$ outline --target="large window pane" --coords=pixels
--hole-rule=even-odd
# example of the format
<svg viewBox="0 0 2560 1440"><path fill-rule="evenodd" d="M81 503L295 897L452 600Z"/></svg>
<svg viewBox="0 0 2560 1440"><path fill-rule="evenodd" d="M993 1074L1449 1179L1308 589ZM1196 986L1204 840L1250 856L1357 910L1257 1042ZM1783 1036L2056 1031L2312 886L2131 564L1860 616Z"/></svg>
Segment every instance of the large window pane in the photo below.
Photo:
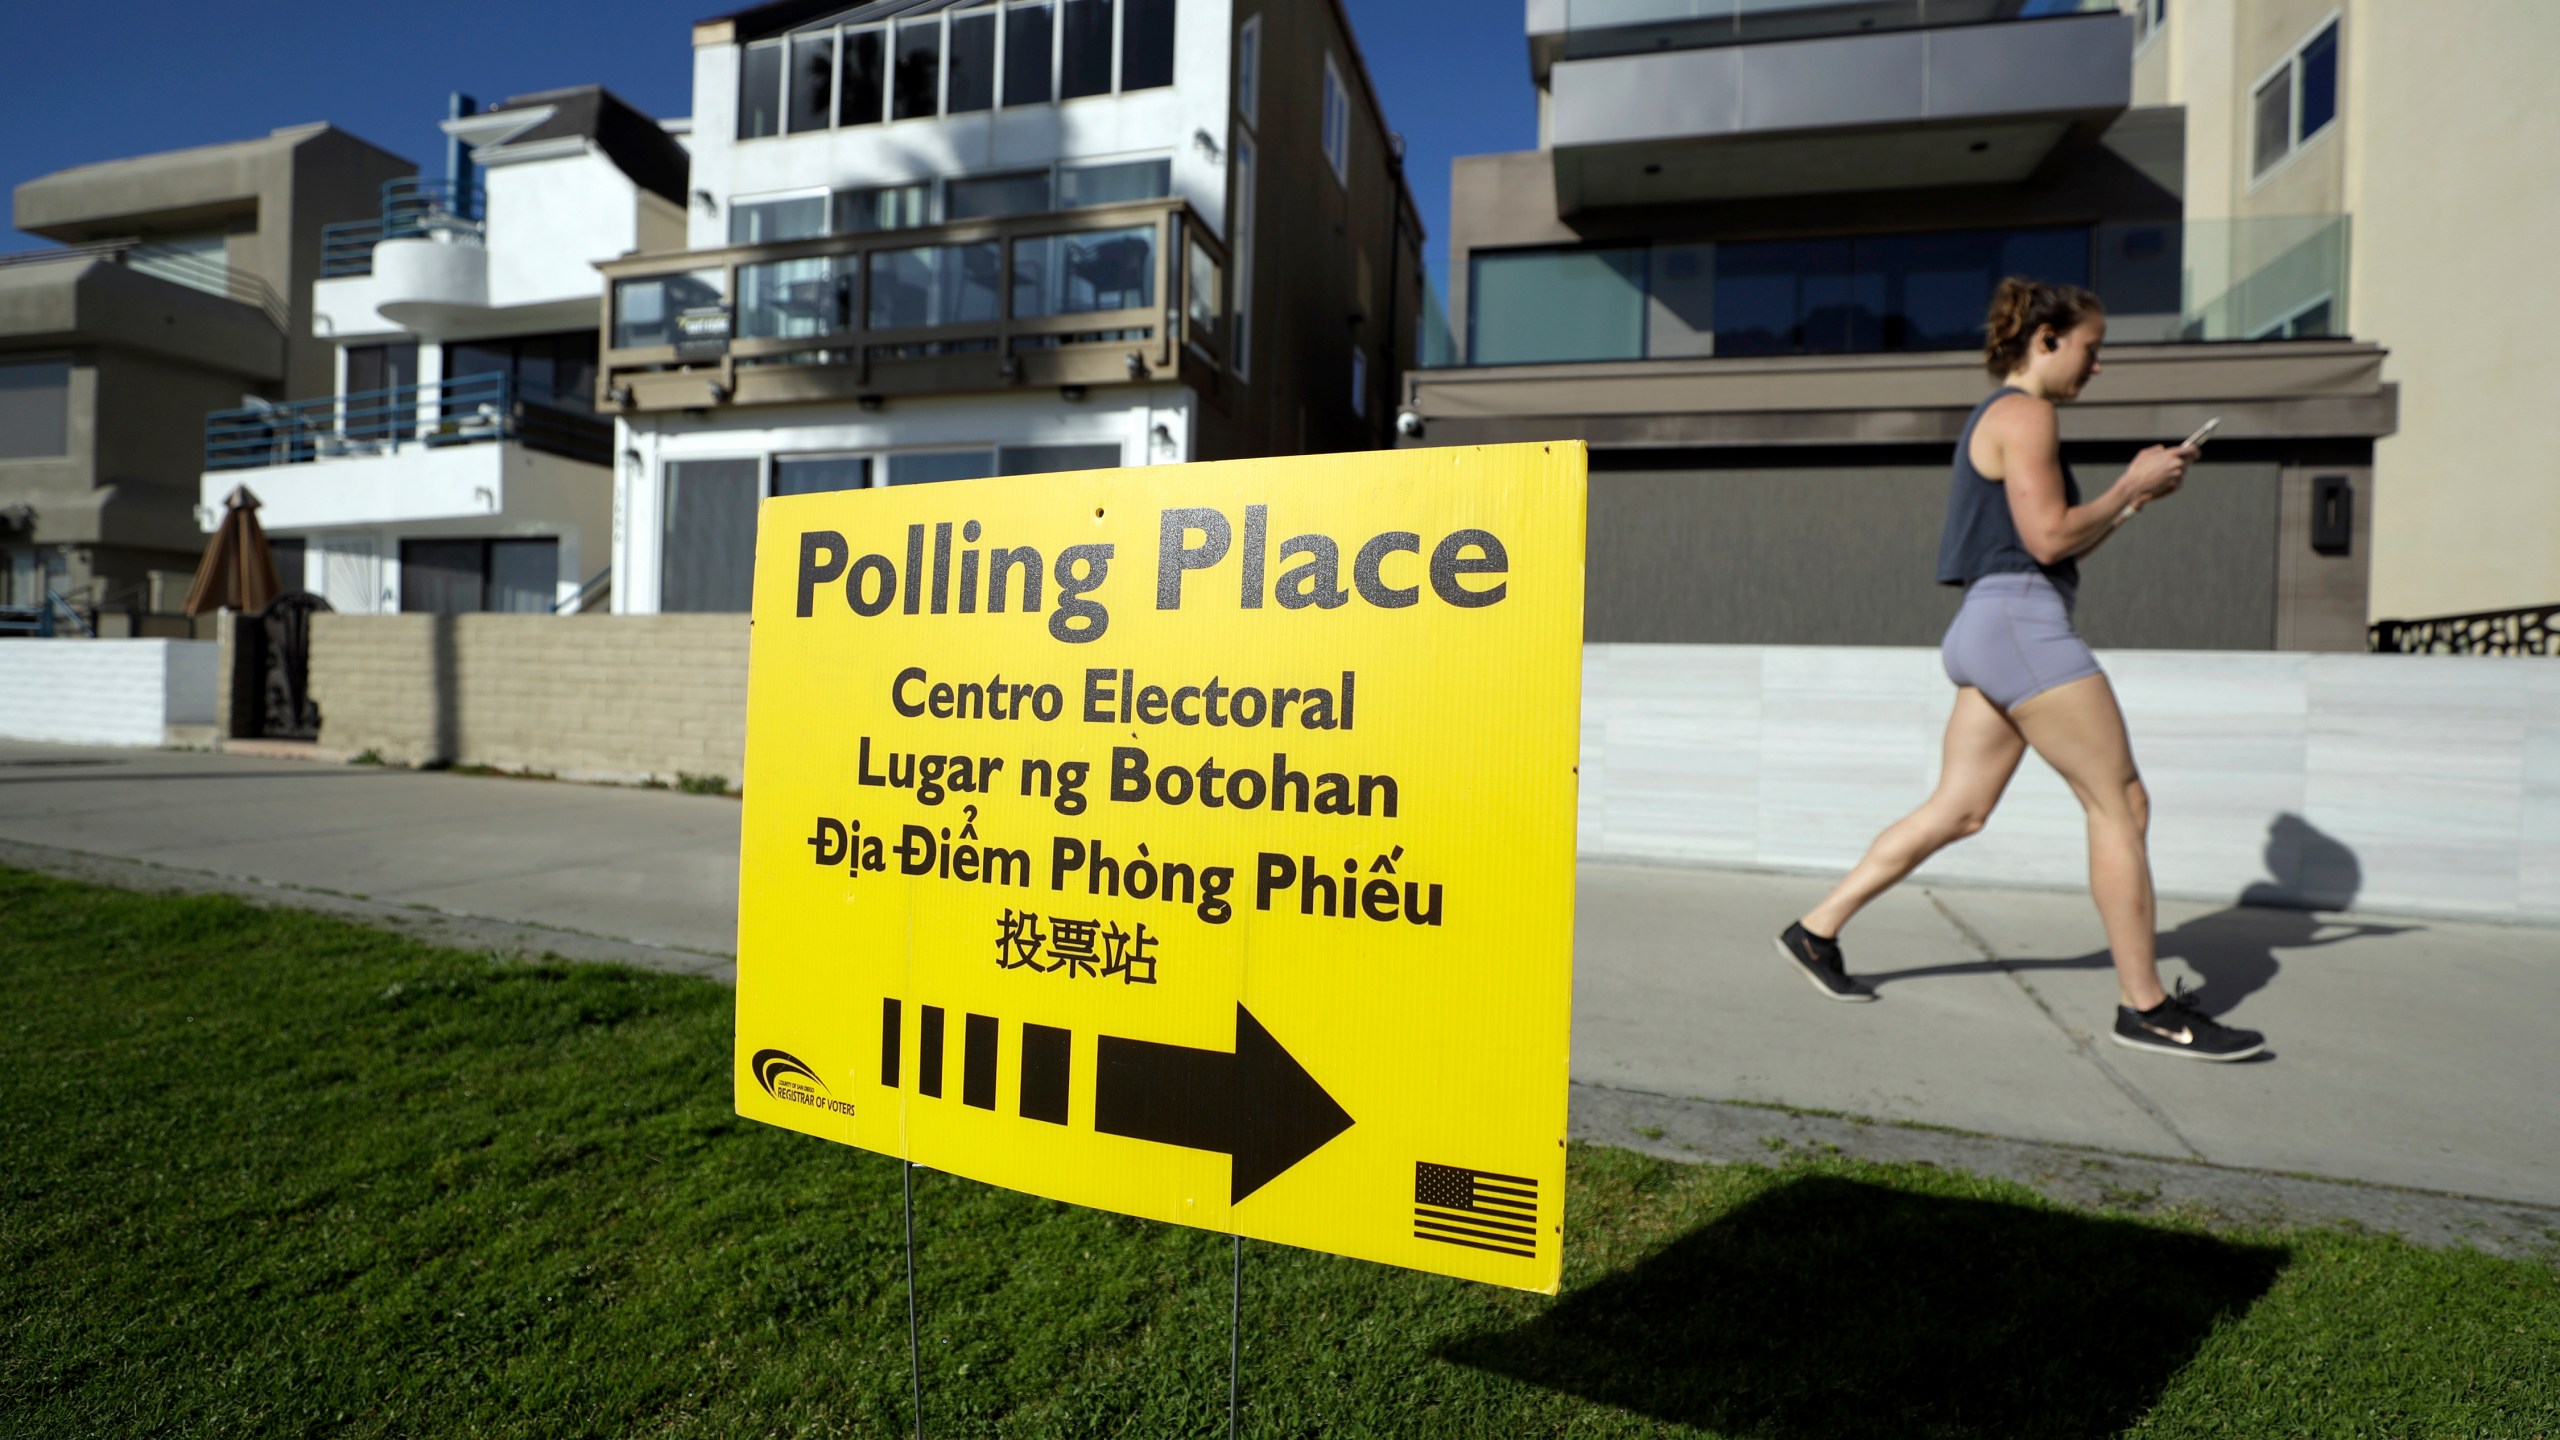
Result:
<svg viewBox="0 0 2560 1440"><path fill-rule="evenodd" d="M996 11L986 10L951 17L947 114L991 109L995 95Z"/></svg>
<svg viewBox="0 0 2560 1440"><path fill-rule="evenodd" d="M615 288L615 348L669 345L676 343L677 322L687 311L717 308L724 300L725 272L710 269L618 282Z"/></svg>
<svg viewBox="0 0 2560 1440"><path fill-rule="evenodd" d="M1047 3L1010 5L1006 12L1003 104L1009 106L1049 102L1052 97L1052 6Z"/></svg>
<svg viewBox="0 0 2560 1440"><path fill-rule="evenodd" d="M875 252L871 257L869 327L878 330L993 321L997 316L999 246L992 243L923 247Z"/></svg>
<svg viewBox="0 0 2560 1440"><path fill-rule="evenodd" d="M788 100L788 129L795 133L829 128L833 106L833 85L835 73L834 36L830 33L796 38L791 42L791 71Z"/></svg>
<svg viewBox="0 0 2560 1440"><path fill-rule="evenodd" d="M1120 89L1126 91L1171 85L1174 77L1175 0L1124 0Z"/></svg>
<svg viewBox="0 0 2560 1440"><path fill-rule="evenodd" d="M834 492L867 488L870 483L870 459L864 456L822 455L775 456L773 493L778 496Z"/></svg>
<svg viewBox="0 0 2560 1440"><path fill-rule="evenodd" d="M2301 79L2301 104L2296 138L2306 140L2336 117L2338 30L2334 22L2304 48L2299 60Z"/></svg>
<svg viewBox="0 0 2560 1440"><path fill-rule="evenodd" d="M781 130L781 96L784 52L781 42L775 41L750 46L742 53L741 66L738 133L741 138L757 138L777 135Z"/></svg>
<svg viewBox="0 0 2560 1440"><path fill-rule="evenodd" d="M1059 205L1062 210L1165 197L1170 194L1170 162L1167 158L1063 169L1061 173Z"/></svg>
<svg viewBox="0 0 2560 1440"><path fill-rule="evenodd" d="M1647 275L1649 299L1646 354L1655 359L1713 354L1714 330L1714 249L1713 245L1658 245L1649 253Z"/></svg>
<svg viewBox="0 0 2560 1440"><path fill-rule="evenodd" d="M839 233L869 233L917 227L929 223L930 186L922 183L846 191L836 195L836 227Z"/></svg>
<svg viewBox="0 0 2560 1440"><path fill-rule="evenodd" d="M1010 476L1119 468L1123 459L1121 446L1115 443L1097 444L1024 446L1002 446L999 473Z"/></svg>
<svg viewBox="0 0 2560 1440"><path fill-rule="evenodd" d="M751 607L758 469L753 458L670 462L665 466L660 609L664 612L747 612Z"/></svg>
<svg viewBox="0 0 2560 1440"><path fill-rule="evenodd" d="M0 458L15 459L67 455L69 362L39 362L0 365Z"/></svg>
<svg viewBox="0 0 2560 1440"><path fill-rule="evenodd" d="M552 538L505 539L490 541L489 577L486 609L503 613L550 613L555 609L558 580L558 541Z"/></svg>
<svg viewBox="0 0 2560 1440"><path fill-rule="evenodd" d="M892 119L905 119L938 114L941 61L941 21L939 16L901 23L896 30L896 61L892 89Z"/></svg>
<svg viewBox="0 0 2560 1440"><path fill-rule="evenodd" d="M1070 235L1029 238L1015 242L1014 316L1023 318L1153 307L1155 227L1135 227Z"/></svg>
<svg viewBox="0 0 2560 1440"><path fill-rule="evenodd" d="M887 480L891 486L984 478L995 474L995 456L991 451L982 450L900 454L889 456L887 462Z"/></svg>
<svg viewBox="0 0 2560 1440"><path fill-rule="evenodd" d="M806 196L780 200L735 202L730 209L729 242L734 245L759 244L823 236L828 229L828 199L824 196Z"/></svg>
<svg viewBox="0 0 2560 1440"><path fill-rule="evenodd" d="M849 125L877 123L883 119L886 82L885 31L872 29L846 33L843 37L838 115L839 123Z"/></svg>
<svg viewBox="0 0 2560 1440"><path fill-rule="evenodd" d="M1060 97L1064 99L1106 93L1111 89L1112 53L1112 0L1065 0L1060 73Z"/></svg>
<svg viewBox="0 0 2560 1440"><path fill-rule="evenodd" d="M2291 74L2289 69L2270 78L2256 93L2253 100L2253 173L2262 173L2289 153Z"/></svg>
<svg viewBox="0 0 2560 1440"><path fill-rule="evenodd" d="M850 330L850 271L839 277L838 262L827 256L744 266L740 271L739 334L745 338L806 338Z"/></svg>
<svg viewBox="0 0 2560 1440"><path fill-rule="evenodd" d="M1215 350L1224 304L1221 272L1214 257L1196 238L1188 238L1185 279L1186 340Z"/></svg>
<svg viewBox="0 0 2560 1440"><path fill-rule="evenodd" d="M1043 170L951 180L946 188L946 221L1040 213L1050 209L1049 173Z"/></svg>
<svg viewBox="0 0 2560 1440"><path fill-rule="evenodd" d="M1637 358L1643 354L1644 321L1643 252L1637 249L1477 255L1471 265L1471 309L1470 364L1501 364Z"/></svg>
<svg viewBox="0 0 2560 1440"><path fill-rule="evenodd" d="M1850 248L1846 241L1788 242L1719 246L1714 311L1717 323L1715 351L1718 356L1837 352L1848 347L1851 309Z"/></svg>
<svg viewBox="0 0 2560 1440"><path fill-rule="evenodd" d="M400 543L400 610L404 613L456 614L478 612L484 608L486 541L474 540L410 540Z"/></svg>

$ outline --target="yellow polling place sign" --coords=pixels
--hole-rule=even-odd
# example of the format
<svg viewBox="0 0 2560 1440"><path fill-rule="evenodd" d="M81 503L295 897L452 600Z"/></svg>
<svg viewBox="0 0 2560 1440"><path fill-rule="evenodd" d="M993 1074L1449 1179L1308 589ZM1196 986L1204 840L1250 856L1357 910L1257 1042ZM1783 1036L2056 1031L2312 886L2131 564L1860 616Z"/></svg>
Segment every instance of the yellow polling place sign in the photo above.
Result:
<svg viewBox="0 0 2560 1440"><path fill-rule="evenodd" d="M1251 460L782 497L763 503L757 544L742 847L735 1092L740 1115L1062 1201L1532 1290L1557 1289L1563 1221L1586 482L1583 447L1556 443Z"/></svg>

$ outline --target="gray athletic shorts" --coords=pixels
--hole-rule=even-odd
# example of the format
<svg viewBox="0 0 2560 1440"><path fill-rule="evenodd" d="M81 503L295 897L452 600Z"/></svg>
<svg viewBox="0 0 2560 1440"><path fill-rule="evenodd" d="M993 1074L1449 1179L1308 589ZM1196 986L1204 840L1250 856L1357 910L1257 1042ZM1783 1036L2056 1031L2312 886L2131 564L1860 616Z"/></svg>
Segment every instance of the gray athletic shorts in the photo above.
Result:
<svg viewBox="0 0 2560 1440"><path fill-rule="evenodd" d="M1957 686L1974 686L2003 711L2057 686L2103 672L2093 653L2074 631L2071 618L2072 598L2041 573L2020 572L1985 575L1967 586L1962 604L1941 645L1945 673Z"/></svg>

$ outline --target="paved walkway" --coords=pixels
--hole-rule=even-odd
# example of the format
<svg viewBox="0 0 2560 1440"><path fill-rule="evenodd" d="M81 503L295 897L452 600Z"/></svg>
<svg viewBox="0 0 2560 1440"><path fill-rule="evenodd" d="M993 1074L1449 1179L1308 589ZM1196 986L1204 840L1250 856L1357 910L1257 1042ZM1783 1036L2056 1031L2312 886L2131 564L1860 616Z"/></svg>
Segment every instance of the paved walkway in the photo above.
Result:
<svg viewBox="0 0 2560 1440"><path fill-rule="evenodd" d="M1581 1089L1828 1110L2047 1143L2560 1207L2560 1048L2550 1037L2560 1006L2560 929L2164 904L2164 968L2203 985L2206 1007L2271 1035L2272 1060L2214 1067L2132 1053L2107 1043L2114 994L2094 913L2084 895L1911 885L1884 898L1848 934L1852 967L1879 983L1882 1004L1827 1003L1770 951L1768 936L1819 893L1821 881L1782 875L1584 864L1580 874L1574 1073ZM733 941L738 806L722 797L182 753L0 743L0 862L195 888L261 891L456 938L721 973Z"/></svg>

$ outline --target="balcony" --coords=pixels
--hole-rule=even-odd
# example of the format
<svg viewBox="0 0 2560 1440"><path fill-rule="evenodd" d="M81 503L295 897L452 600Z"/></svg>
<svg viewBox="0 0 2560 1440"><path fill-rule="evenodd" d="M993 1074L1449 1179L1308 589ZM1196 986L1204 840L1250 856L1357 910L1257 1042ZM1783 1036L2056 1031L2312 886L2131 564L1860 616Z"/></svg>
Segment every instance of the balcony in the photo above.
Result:
<svg viewBox="0 0 2560 1440"><path fill-rule="evenodd" d="M485 192L480 185L411 176L387 182L381 187L381 212L376 219L329 224L322 229L321 279L373 275L376 246L386 240L465 235L478 238L485 209Z"/></svg>
<svg viewBox="0 0 2560 1440"><path fill-rule="evenodd" d="M2257 341L2329 338L2347 334L2348 216L2301 216L1767 241L1474 252L1469 263L1467 364L1481 366L1659 359L1972 350L1982 344L1981 319L2000 278L2011 273L2093 287L2107 304L2112 343Z"/></svg>
<svg viewBox="0 0 2560 1440"><path fill-rule="evenodd" d="M1533 11L1532 51L1550 93L1548 132L1560 209L1569 214L1592 209L1797 194L2016 182L2025 178L2076 127L2095 133L2131 104L2132 21L2106 0L1568 0L1547 0Z"/></svg>
<svg viewBox="0 0 2560 1440"><path fill-rule="evenodd" d="M263 503L261 519L271 531L456 519L545 519L576 512L586 490L610 491L611 425L594 415L522 393L505 375L487 374L428 384L216 412L207 417L201 500L207 514L218 514L222 495L246 480Z"/></svg>
<svg viewBox="0 0 2560 1440"><path fill-rule="evenodd" d="M1223 362L1225 248L1177 198L1059 212L625 259L602 264L612 296L602 366L609 410L628 412L977 392L1050 387L1075 392L1091 386L1177 380L1214 390Z"/></svg>

